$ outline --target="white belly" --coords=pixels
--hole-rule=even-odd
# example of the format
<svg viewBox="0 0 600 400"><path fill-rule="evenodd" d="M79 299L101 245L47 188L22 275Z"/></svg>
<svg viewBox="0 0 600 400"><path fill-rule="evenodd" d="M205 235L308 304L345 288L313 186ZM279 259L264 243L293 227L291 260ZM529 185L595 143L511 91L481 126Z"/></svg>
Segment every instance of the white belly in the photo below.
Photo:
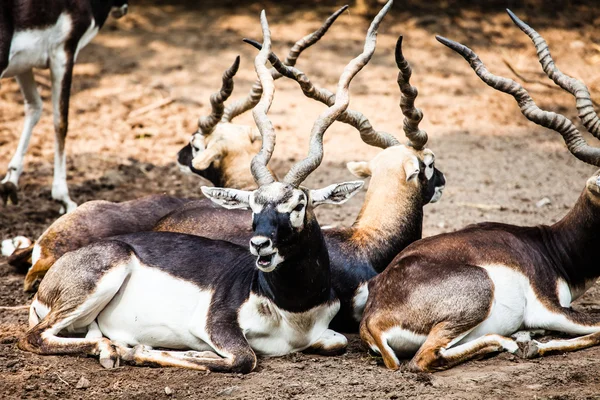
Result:
<svg viewBox="0 0 600 400"><path fill-rule="evenodd" d="M310 310L300 313L292 313L280 309L267 298L251 294L249 298L243 305L238 314L238 321L248 342L257 354L268 356L278 356L304 350L318 340L327 329L330 322L338 311L340 307L339 302L321 305Z"/></svg>
<svg viewBox="0 0 600 400"><path fill-rule="evenodd" d="M72 19L67 13L63 13L59 17L56 23L52 26L41 29L32 29L21 31L16 31L12 37L9 55L9 63L7 68L4 72L0 71L0 77L12 77L35 68L48 68L50 59L55 53L64 51L64 42L68 38L72 28ZM88 44L97 33L98 29L93 22L78 43L75 56L81 48Z"/></svg>
<svg viewBox="0 0 600 400"><path fill-rule="evenodd" d="M102 333L112 340L130 345L144 344L153 347L162 347L175 349L212 350L204 340L208 338L205 331L206 319L212 296L212 291L201 289L189 282L174 277L157 269L138 264L116 295L108 305L99 315L97 320Z"/></svg>

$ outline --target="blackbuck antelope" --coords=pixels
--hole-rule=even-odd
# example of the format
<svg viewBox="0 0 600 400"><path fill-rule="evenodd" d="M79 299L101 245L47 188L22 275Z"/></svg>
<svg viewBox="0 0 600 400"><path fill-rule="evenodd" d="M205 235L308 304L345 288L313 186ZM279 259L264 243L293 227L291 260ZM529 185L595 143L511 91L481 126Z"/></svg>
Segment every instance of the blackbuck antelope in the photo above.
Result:
<svg viewBox="0 0 600 400"><path fill-rule="evenodd" d="M323 189L309 190L299 186L321 162L323 156L322 135L349 104L349 82L369 61L375 49L378 26L392 4L390 0L374 19L368 31L363 52L346 66L339 80L335 103L320 115L312 129L309 155L293 166L280 183L266 167L274 149L276 132L267 116L274 94L273 79L265 65L270 49L270 34L264 10L261 16L264 44L255 61L255 67L263 88L261 99L253 110L255 122L263 138L261 149L252 162L251 170L259 188L253 191L202 187L203 192L216 203L228 208L251 207L254 235L250 241L250 253L242 246L190 235L162 232L136 233L98 242L65 255L53 267L42 282L30 309L30 329L19 342L19 348L41 354L87 353L100 356L100 364L109 368L118 365L121 359L138 364L152 364L216 371L248 372L255 368L258 354L274 356L307 349L324 354L334 354L346 349L346 337L326 328L340 307L332 292L328 252L312 208L324 203L337 204L345 202L362 186L362 181L331 185ZM65 337L72 331L86 331L86 338ZM189 351L152 350L157 347Z"/></svg>
<svg viewBox="0 0 600 400"><path fill-rule="evenodd" d="M84 203L71 213L62 216L52 223L33 244L21 249L16 249L8 258L8 263L18 269L27 270L24 282L24 291L35 291L36 284L62 255L104 238L130 233L148 231L152 230L159 220L172 211L180 208L190 200L163 195L152 195L138 199L118 203L100 200L96 200Z"/></svg>
<svg viewBox="0 0 600 400"><path fill-rule="evenodd" d="M589 179L583 192L572 210L560 221L550 226L521 227L497 223L484 223L469 226L459 231L421 240L408 247L385 271L369 283L369 297L360 329L361 336L371 349L381 354L387 368L399 369L399 357L414 355L408 366L416 371L431 371L444 369L473 358L504 350L530 358L558 351L573 351L600 343L600 316L574 311L569 304L583 294L600 276L595 245L599 245L600 213L600 170ZM463 45L438 36L439 41L464 57L481 80L495 89L513 95L523 113L530 121L559 132L571 153L584 162L600 167L600 150L589 146L571 121L562 115L540 109L521 85L514 81L491 74L473 51ZM576 97L581 118L591 132L598 118L592 108L588 89L583 83L560 72L555 66L545 41L532 29L509 12L510 16L535 43L539 59L547 74ZM529 330L552 330L579 337L572 339L551 340L543 343L532 340L529 334L516 334L517 341L507 337L522 329Z"/></svg>
<svg viewBox="0 0 600 400"><path fill-rule="evenodd" d="M353 174L363 178L372 176L364 205L352 227L328 229L323 231L331 262L332 284L335 292L341 303L340 311L330 325L332 329L345 332L357 331L367 297L367 281L378 273L382 272L395 256L408 245L422 237L423 205L440 199L445 183L444 175L435 167L435 157L432 151L425 147L428 139L427 133L418 127L423 116L422 111L413 105L418 92L409 82L412 70L402 53L402 36L396 44L396 62L399 68L398 81L401 92L401 108L404 115L404 130L409 142L408 146L403 145L393 136L384 132L374 130L368 119L359 111L347 110L338 116L338 120L347 123L358 129L364 142L385 149L369 162L350 162L347 167ZM252 214L238 210L209 210L202 201L192 201L164 217L154 230L177 232L230 241L244 246L253 235L248 223L252 220ZM335 103L335 94L314 86L303 72L285 65L271 52L268 59L280 74L298 81L307 96L331 106ZM256 42L248 41L260 47Z"/></svg>
<svg viewBox="0 0 600 400"><path fill-rule="evenodd" d="M25 122L16 152L9 164L7 174L0 184L0 194L5 204L9 202L18 203L17 191L19 178L23 170L23 163L33 130L42 115L42 103L33 75L33 68L49 68L51 72L55 141L54 176L52 190L52 198L61 204L61 213L73 211L77 206L69 197L67 182L65 143L68 127L68 113L73 67L79 51L93 39L105 22L111 10L114 17L119 18L127 13L127 0L92 1L88 0L60 1L34 0L27 1L3 0L0 6L0 78L16 77L25 101Z"/></svg>
<svg viewBox="0 0 600 400"><path fill-rule="evenodd" d="M192 210L195 215L201 210L204 219L211 218L206 228L220 232L218 239L230 241L246 246L252 233L249 214L240 210L227 212L207 199L196 200L187 207L180 207L189 200L172 198L167 196L152 196L121 203L101 201L87 202L70 215L58 219L32 244L16 250L12 240L3 241L3 253L9 253L8 263L18 269L27 271L24 283L24 290L30 292L36 289L36 284L63 254L107 237L150 230L154 227L161 227L158 221L168 213L178 209L178 215ZM245 190L256 186L249 169L251 152L255 149L245 138L261 135L249 126L219 123L215 126L223 114L223 102L233 91L233 78L239 67L239 58L223 73L221 90L212 96L213 113L199 121L200 133L194 135L192 141L210 138L208 147L196 155L194 163L200 160L206 160L205 155L218 153L227 156L215 161L211 156L210 167L202 170L205 178L220 186ZM328 19L321 28L298 41L290 51L287 62L293 66L302 51L320 39L335 20L348 7L342 7ZM253 86L251 96L228 107L227 118L238 115L256 104L256 96L260 97L262 87L259 82ZM192 153L188 145L178 154L189 158L190 168L196 171L192 164ZM185 224L181 222L179 232L187 234ZM273 68L271 73L275 80L281 76ZM239 241L239 232L245 232L244 241ZM260 145L260 141L253 142Z"/></svg>
<svg viewBox="0 0 600 400"><path fill-rule="evenodd" d="M252 158L260 146L260 134L253 127L232 123L233 118L249 110L258 103L262 93L262 86L259 79L254 83L249 94L246 98L240 99L225 108L224 103L231 95L234 87L233 78L239 66L239 58L234 65L223 76L223 84L220 91L212 95L210 100L212 109L211 115L201 117L198 123L198 131L191 136L190 142L179 151L177 159L179 166L182 171L198 175L208 180L216 186L249 190L257 188L249 168ZM284 63L293 67L301 53L322 38L334 22L349 6L343 6L330 16L320 28L297 41L292 47ZM279 79L282 75L272 67L270 72L274 80Z"/></svg>

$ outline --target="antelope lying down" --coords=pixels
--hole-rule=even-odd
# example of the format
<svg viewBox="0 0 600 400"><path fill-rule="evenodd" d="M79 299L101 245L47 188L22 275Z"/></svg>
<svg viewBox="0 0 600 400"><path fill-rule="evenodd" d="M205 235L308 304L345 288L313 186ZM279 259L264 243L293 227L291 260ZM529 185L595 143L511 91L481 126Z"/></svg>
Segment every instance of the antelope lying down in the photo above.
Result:
<svg viewBox="0 0 600 400"><path fill-rule="evenodd" d="M24 283L24 291L34 291L37 280L42 278L60 257L66 253L80 248L101 239L122 234L137 232L150 231L162 217L186 204L189 200L163 195L152 195L137 199L119 203L97 200L84 203L71 213L62 216L53 223L35 242L28 247L16 250L8 259L9 264L21 269L28 268Z"/></svg>
<svg viewBox="0 0 600 400"><path fill-rule="evenodd" d="M2 241L2 253L9 256L8 263L16 268L28 271L24 281L24 291L34 291L38 280L42 278L55 261L67 252L77 249L103 238L124 234L151 230L163 216L186 203L188 199L178 199L166 196L156 196L120 203L90 201L68 217L59 218L40 236L34 245L26 244L18 238ZM230 68L224 72L222 89L211 96L212 113L200 119L198 132L193 135L190 143L180 150L178 157L180 168L199 174L217 186L248 190L256 187L249 168L251 157L258 149L260 134L254 128L219 121L224 120L228 121L255 106L262 92L262 86L257 81L248 97L240 100L226 108L222 104L233 92L233 78L239 66L239 56ZM193 201L194 213L200 209L208 229L218 230L221 234L218 239L236 242L237 234L235 230L228 229L236 215L224 215L229 221L219 217L218 212L224 210L205 199ZM289 65L294 65L302 51L318 41L348 6L344 6L330 16L320 28L296 42L285 61ZM253 233L245 215L235 226L247 233L248 237ZM271 74L275 80L282 76L271 68ZM185 212L191 207L183 207L180 212ZM247 239L240 244L247 245Z"/></svg>
<svg viewBox="0 0 600 400"><path fill-rule="evenodd" d="M256 187L249 168L253 156L260 146L260 135L253 127L231 123L234 118L255 106L259 101L262 91L260 80L256 81L247 97L239 100L224 108L224 103L233 92L233 78L239 65L239 59L223 76L223 85L220 91L211 96L212 113L200 119L198 124L199 130L192 135L189 143L178 152L178 164L182 171L196 174L208 180L216 186L250 190ZM343 6L330 16L320 28L297 41L291 49L285 61L285 65L294 66L301 53L321 39L338 17L346 10L348 6ZM282 75L272 67L270 72L274 80L279 79Z"/></svg>
<svg viewBox="0 0 600 400"><path fill-rule="evenodd" d="M241 246L189 235L161 232L131 234L96 243L63 256L49 272L43 281L30 309L30 329L19 342L19 348L41 354L84 353L99 355L102 366L115 367L121 358L139 364L150 363L203 370L249 372L256 366L256 354L277 355L308 349L325 354L337 353L345 349L347 339L326 327L340 307L331 290L328 253L312 208L324 203L342 204L362 186L362 182L351 182L333 185L317 190L300 189L301 182L321 163L323 157L322 134L348 106L348 87L351 80L366 64L374 52L378 25L391 6L391 0L374 19L367 34L363 53L349 63L340 77L335 104L320 115L313 127L310 152L307 158L294 165L282 181L278 183L266 166L274 149L275 135L273 127L266 114L272 102L274 89L273 80L265 65L270 48L270 34L264 12L260 15L264 39L263 48L254 62L263 88L261 99L253 111L255 122L263 138L261 150L253 160L251 169L259 188L253 191L203 187L205 194L223 207L250 207L253 211L253 237L250 242L250 254ZM86 338L58 337L59 333L86 331ZM162 347L187 351L157 351L150 347Z"/></svg>
<svg viewBox="0 0 600 400"><path fill-rule="evenodd" d="M573 351L600 343L600 318L595 314L580 313L570 308L570 304L587 290L600 275L596 251L600 226L600 170L589 179L583 192L574 207L562 220L551 226L522 227L496 223L477 224L456 232L424 239L408 247L385 271L369 283L370 294L360 329L362 339L375 351L381 353L386 366L392 369L399 368L399 357L414 355L408 367L418 371L431 371L443 369L485 354L504 350L530 358L556 351ZM438 36L439 41L464 57L482 80L491 87L511 95L516 99L522 112L529 120L558 132L562 135L571 153L584 162L600 167L600 150L589 146L571 121L562 115L539 109L523 86L511 80L491 74L473 51L460 44ZM562 73L555 67L546 43L538 34L509 11L511 18L535 43L540 62L549 76L575 96L583 122L593 133L599 119L592 108L588 90L584 84ZM547 329L581 337L539 343L526 335L517 342L507 336L523 329Z"/></svg>
<svg viewBox="0 0 600 400"><path fill-rule="evenodd" d="M409 83L411 69L401 52L402 38L396 44L396 60L399 68L398 81L401 91L401 104L405 119L405 133L411 142L409 146L401 145L395 137L387 133L374 130L366 117L357 111L347 110L337 118L358 129L365 143L384 148L371 162L350 162L347 167L353 174L362 178L372 176L364 205L352 227L328 229L323 232L331 261L332 286L341 303L340 310L330 325L331 329L344 332L357 331L368 293L366 282L386 267L398 253L411 243L422 237L423 205L440 199L445 183L444 175L435 167L435 157L432 151L426 148L427 134L418 128L423 113L413 105L418 91ZM177 232L230 241L244 246L253 235L248 225L252 218L249 212L238 210L208 210L204 203L199 200L190 202L166 216L156 225L155 230ZM315 87L304 73L295 68L285 66L272 52L269 61L282 74L298 81L306 95L332 106L336 95L324 89Z"/></svg>
<svg viewBox="0 0 600 400"><path fill-rule="evenodd" d="M61 213L73 211L77 206L70 198L68 193L65 148L65 141L68 128L68 113L73 67L79 51L91 41L105 22L112 8L112 15L117 18L127 14L127 0L90 1L91 0L59 1L33 0L27 1L3 0L0 6L0 78L16 77L25 101L25 122L19 143L15 154L8 165L8 173L0 183L0 196L6 204L9 200L16 205L18 201L17 192L19 178L23 170L23 162L33 130L42 115L42 101L38 92L33 74L33 68L49 68L51 72L55 138L54 178L52 189L52 198L61 204Z"/></svg>

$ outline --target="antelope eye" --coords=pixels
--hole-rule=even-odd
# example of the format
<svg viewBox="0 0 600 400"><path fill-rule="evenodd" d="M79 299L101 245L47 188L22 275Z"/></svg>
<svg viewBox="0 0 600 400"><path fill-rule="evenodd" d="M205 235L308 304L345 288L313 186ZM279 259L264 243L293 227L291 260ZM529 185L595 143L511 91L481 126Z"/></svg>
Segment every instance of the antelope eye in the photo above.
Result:
<svg viewBox="0 0 600 400"><path fill-rule="evenodd" d="M293 211L298 212L302 211L304 207L304 204L301 203L297 205L293 210Z"/></svg>

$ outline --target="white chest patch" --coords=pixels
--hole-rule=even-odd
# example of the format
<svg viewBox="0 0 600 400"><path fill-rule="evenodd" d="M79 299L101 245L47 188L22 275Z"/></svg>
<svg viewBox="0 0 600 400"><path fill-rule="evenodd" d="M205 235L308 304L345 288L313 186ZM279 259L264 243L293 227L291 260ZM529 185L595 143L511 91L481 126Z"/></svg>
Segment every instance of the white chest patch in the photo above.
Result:
<svg viewBox="0 0 600 400"><path fill-rule="evenodd" d="M179 279L155 268L148 267L138 263L113 299L99 315L97 319L100 329L105 336L113 340L131 345L143 344L153 347L162 347L174 349L213 350L206 342L208 336L205 330L208 311L212 297L212 291L201 289L187 281Z"/></svg>
<svg viewBox="0 0 600 400"><path fill-rule="evenodd" d="M69 36L73 25L71 17L67 13L63 13L59 17L57 21L54 25L41 29L32 29L15 32L12 39L9 55L9 61L8 68L2 73L0 70L0 78L5 77L13 77L34 68L48 68L50 59L55 53L64 51L64 42ZM98 28L93 21L80 40L77 47L75 57L81 48L88 44L98 32Z"/></svg>
<svg viewBox="0 0 600 400"><path fill-rule="evenodd" d="M359 322L361 321L368 297L368 282L364 282L357 288L353 298L353 316L356 321Z"/></svg>
<svg viewBox="0 0 600 400"><path fill-rule="evenodd" d="M300 313L292 313L281 309L274 305L272 301L264 297L251 294L247 301L241 307L238 314L238 321L248 342L257 354L268 356L278 356L304 350L319 339L327 329L330 322L338 311L340 307L339 302L321 305L310 310Z"/></svg>

